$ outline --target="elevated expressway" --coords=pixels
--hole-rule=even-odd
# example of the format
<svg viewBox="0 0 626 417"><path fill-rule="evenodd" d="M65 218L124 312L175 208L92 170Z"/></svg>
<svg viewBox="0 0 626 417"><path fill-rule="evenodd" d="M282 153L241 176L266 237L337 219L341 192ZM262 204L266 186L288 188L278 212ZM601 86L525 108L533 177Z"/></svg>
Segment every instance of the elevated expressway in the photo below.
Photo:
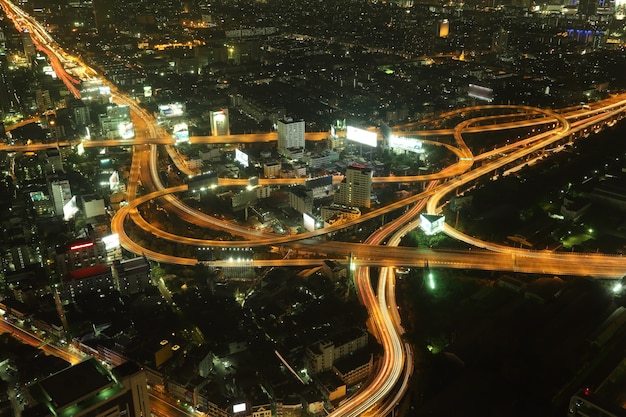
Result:
<svg viewBox="0 0 626 417"><path fill-rule="evenodd" d="M582 254L522 251L481 241L453 230L450 226L445 226L445 232L472 245L489 250L455 251L434 251L378 246L389 236L388 245L397 245L402 235L417 226L416 218L427 202L430 214L439 211L445 198L459 187L548 146L568 139L572 133L582 131L622 116L626 102L626 96L617 96L598 104L592 109L565 108L563 113L525 107L511 106L512 114L478 117L461 122L455 128L412 132L421 138L452 136L457 146L438 144L449 147L457 156L458 162L438 173L412 177L375 177L376 182L384 183L437 180L422 193L366 214L358 221L294 236L275 236L261 233L214 219L223 230L248 239L244 241L208 241L173 235L155 228L140 217L137 210L138 205L162 196L178 211L184 211L192 218L205 216L185 206L172 194L186 191L186 185L162 190L156 172L154 143L162 143L172 140L156 129L148 132L150 148L137 147L131 167L129 190L133 190L139 180L149 183L151 177L156 190L136 199L131 193L129 205L120 209L113 219L112 230L119 234L123 245L127 250L161 262L189 265L197 264L196 258L182 258L152 251L133 242L125 233L123 221L130 216L142 228L157 237L195 246L253 246L282 244L343 258L350 254L353 266L359 266L355 272L355 282L362 300L370 314L370 325L384 348L384 356L372 382L331 413L335 416L387 415L402 396L412 369L411 349L401 341L402 330L395 302L393 268L381 268L378 291L374 292L370 282L368 266L423 265L426 260L433 267L472 268L580 275L615 278L621 277L626 270L624 258ZM553 128L502 148L474 156L464 142L463 133L507 129L553 123ZM406 206L410 207L402 217L382 227L364 245L319 240L323 235ZM282 259L278 260L253 261L253 266L286 265L308 265L321 262L325 259ZM145 121L148 129L152 126L151 117L131 100L116 92L116 99L131 106L132 113ZM40 43L55 51L51 38L47 35L37 35ZM269 135L244 137L252 142L273 140ZM446 117L460 116L475 109L462 109L441 116ZM6 0L0 0L5 9L17 14L15 6ZM216 266L233 266L233 261L221 261L210 263ZM46 33L29 19L29 30ZM240 185L235 181L220 179L222 185ZM193 141L222 141L214 138L194 138ZM13 18L21 23L29 18L21 15ZM115 145L114 140L101 145L93 141L93 146ZM124 145L140 145L139 141L124 141ZM482 160L482 166L473 167L476 160ZM529 120L506 121L517 117ZM69 61L65 55L61 55L65 62ZM484 110L495 108L485 105ZM232 137L227 140L245 139Z"/></svg>
<svg viewBox="0 0 626 417"><path fill-rule="evenodd" d="M402 329L395 302L393 265L423 265L425 261L435 267L477 267L487 269L579 275L613 278L620 278L626 270L626 261L621 257L582 254L525 251L479 241L474 238L463 235L446 225L446 233L472 244L495 252L475 251L420 251L404 248L382 248L377 245L398 228L387 244L397 244L401 236L417 226L416 218L428 200L428 213L440 211L440 202L459 187L548 146L568 139L570 135L621 116L626 105L626 98L606 105L600 112L596 111L584 117L574 116L572 123L563 115L539 109L531 109L555 121L554 128L474 158L463 140L463 133L476 121L470 120L459 123L452 133L458 147L458 162L453 167L427 177L387 177L384 182L423 181L436 178L449 180L439 185L436 183L418 195L381 209L372 211L358 221L364 221L400 207L414 204L413 208L395 221L380 229L363 245L323 241L315 238L335 230L331 228L293 236L256 238L242 242L208 241L173 235L155 228L142 219L135 217L140 227L161 238L198 246L247 246L288 244L292 247L302 248L322 254L350 255L354 266L360 265L355 272L355 283L362 301L370 313L370 326L384 348L384 354L374 380L330 414L338 416L387 415L398 403L405 391L413 368L411 347L401 342ZM194 259L176 258L167 255L148 252L132 243L124 233L123 219L127 214L123 210L134 210L142 202L170 193L186 191L185 185L174 189L160 190L140 198L120 211L112 226L123 237L127 249L164 261L192 265L198 262ZM254 261L254 265L303 265L302 261L318 264L322 259L285 259L270 261ZM368 265L385 266L380 271L378 293L371 288ZM233 266L233 261L210 262L213 266ZM485 160L484 165L472 169L473 161L479 159ZM293 240L300 240L294 247Z"/></svg>

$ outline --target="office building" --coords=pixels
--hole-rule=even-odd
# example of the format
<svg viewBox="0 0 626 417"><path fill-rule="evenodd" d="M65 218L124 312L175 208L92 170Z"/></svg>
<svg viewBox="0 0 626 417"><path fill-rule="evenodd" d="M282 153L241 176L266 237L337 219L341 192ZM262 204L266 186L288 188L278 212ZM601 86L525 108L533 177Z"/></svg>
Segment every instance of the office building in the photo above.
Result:
<svg viewBox="0 0 626 417"><path fill-rule="evenodd" d="M66 179L58 179L50 182L50 194L52 198L54 205L55 214L58 216L63 216L64 214L63 209L65 205L69 203L72 198L72 195L69 181Z"/></svg>
<svg viewBox="0 0 626 417"><path fill-rule="evenodd" d="M313 199L312 192L306 190L304 186L297 186L295 187L291 187L289 193L289 199L290 207L299 212L300 213L311 213L313 209Z"/></svg>
<svg viewBox="0 0 626 417"><path fill-rule="evenodd" d="M91 358L80 363L65 369L43 380L36 383L28 388L29 404L36 404L22 412L23 417L89 417L112 416L137 417L150 417L150 406L145 372L135 364L128 362L118 366L109 371L95 359Z"/></svg>
<svg viewBox="0 0 626 417"><path fill-rule="evenodd" d="M119 138L124 139L129 139L134 137L134 127L130 115L130 106L108 106L106 113L99 116L100 127L104 136L111 139Z"/></svg>
<svg viewBox="0 0 626 417"><path fill-rule="evenodd" d="M444 38L448 37L450 28L450 23L448 19L443 19L442 21L438 22L437 27L437 36L440 38Z"/></svg>
<svg viewBox="0 0 626 417"><path fill-rule="evenodd" d="M229 122L229 113L227 108L216 111L212 111L208 114L210 115L211 133L212 136L221 136L230 135Z"/></svg>
<svg viewBox="0 0 626 417"><path fill-rule="evenodd" d="M285 155L291 155L290 149L304 149L305 145L305 122L302 120L294 120L290 118L286 118L277 121L278 143L278 151Z"/></svg>
<svg viewBox="0 0 626 417"><path fill-rule="evenodd" d="M372 178L373 174L371 169L361 166L351 166L346 169L346 174L337 193L335 193L334 200L336 204L344 205L350 207L364 207L369 208L371 198Z"/></svg>
<svg viewBox="0 0 626 417"><path fill-rule="evenodd" d="M307 347L305 360L308 370L313 374L332 369L335 361L345 357L367 346L368 342L368 333L359 329L352 329L334 338L334 340L323 340L311 346Z"/></svg>
<svg viewBox="0 0 626 417"><path fill-rule="evenodd" d="M274 161L263 164L263 173L265 178L276 178L280 177L280 174L282 169L282 165L280 162Z"/></svg>
<svg viewBox="0 0 626 417"><path fill-rule="evenodd" d="M59 277L63 278L68 276L69 272L76 269L80 269L97 265L106 265L107 253L104 242L95 242L90 239L80 239L56 248L55 268Z"/></svg>
<svg viewBox="0 0 626 417"><path fill-rule="evenodd" d="M106 212L105 209L105 203L103 199L93 194L85 195L81 197L84 213L85 219L93 218L99 216L104 216Z"/></svg>
<svg viewBox="0 0 626 417"><path fill-rule="evenodd" d="M46 161L47 159L46 168L47 173L64 173L63 159L60 151L58 148L46 149Z"/></svg>
<svg viewBox="0 0 626 417"><path fill-rule="evenodd" d="M116 290L111 268L107 265L96 265L89 267L70 271L63 282L63 289L62 294L65 301L70 302L80 295L85 294L97 293L103 296Z"/></svg>
<svg viewBox="0 0 626 417"><path fill-rule="evenodd" d="M138 293L143 293L150 285L150 276L151 270L149 261L144 256L122 261L116 260L113 264L112 269L114 281L117 288L121 295L130 295Z"/></svg>

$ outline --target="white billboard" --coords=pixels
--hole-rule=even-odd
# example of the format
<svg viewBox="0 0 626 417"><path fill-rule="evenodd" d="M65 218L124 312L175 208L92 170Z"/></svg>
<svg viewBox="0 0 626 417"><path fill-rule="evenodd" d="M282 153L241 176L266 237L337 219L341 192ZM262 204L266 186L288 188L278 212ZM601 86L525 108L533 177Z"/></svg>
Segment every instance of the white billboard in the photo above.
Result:
<svg viewBox="0 0 626 417"><path fill-rule="evenodd" d="M493 102L493 90L490 88L477 85L473 84L469 84L469 88L468 95L471 97L485 101L489 102Z"/></svg>
<svg viewBox="0 0 626 417"><path fill-rule="evenodd" d="M158 108L160 116L165 117L170 117L183 116L185 109L183 103L171 103L166 105L159 105Z"/></svg>
<svg viewBox="0 0 626 417"><path fill-rule="evenodd" d="M177 142L189 141L189 135L188 124L186 123L178 123L173 126L173 134L176 139L176 143Z"/></svg>
<svg viewBox="0 0 626 417"><path fill-rule="evenodd" d="M63 217L65 221L67 221L74 217L74 216L79 210L77 206L76 200L76 196L72 196L71 200L66 203L63 207Z"/></svg>
<svg viewBox="0 0 626 417"><path fill-rule="evenodd" d="M249 159L247 154L236 148L235 153L235 161L239 162L240 164L246 168L249 166Z"/></svg>
<svg viewBox="0 0 626 417"><path fill-rule="evenodd" d="M389 137L389 146L390 148L406 150L419 153L423 152L422 141L414 138L400 137L393 135Z"/></svg>
<svg viewBox="0 0 626 417"><path fill-rule="evenodd" d="M308 231L314 231L316 228L316 220L310 215L306 213L303 213L303 224L304 228Z"/></svg>
<svg viewBox="0 0 626 417"><path fill-rule="evenodd" d="M346 135L346 139L353 141L373 147L377 147L377 134L366 130L357 128L352 126L347 126Z"/></svg>
<svg viewBox="0 0 626 417"><path fill-rule="evenodd" d="M102 241L105 245L105 249L106 251L110 251L120 247L120 243L119 236L118 234L113 234L102 237Z"/></svg>
<svg viewBox="0 0 626 417"><path fill-rule="evenodd" d="M238 413L247 411L246 410L246 403L239 403L241 404L237 404L233 405L233 413Z"/></svg>
<svg viewBox="0 0 626 417"><path fill-rule="evenodd" d="M132 122L122 122L118 124L118 130L119 136L123 139L130 139L134 137L135 136L134 127Z"/></svg>

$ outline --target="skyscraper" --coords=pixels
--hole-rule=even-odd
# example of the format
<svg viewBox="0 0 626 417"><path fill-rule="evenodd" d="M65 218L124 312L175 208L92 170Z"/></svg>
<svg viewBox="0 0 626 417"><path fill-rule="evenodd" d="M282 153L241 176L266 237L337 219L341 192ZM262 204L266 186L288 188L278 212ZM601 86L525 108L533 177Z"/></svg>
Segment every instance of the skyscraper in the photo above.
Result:
<svg viewBox="0 0 626 417"><path fill-rule="evenodd" d="M361 166L352 166L347 168L345 177L339 189L334 198L335 203L344 205L350 207L370 207L372 180L373 173L371 169Z"/></svg>

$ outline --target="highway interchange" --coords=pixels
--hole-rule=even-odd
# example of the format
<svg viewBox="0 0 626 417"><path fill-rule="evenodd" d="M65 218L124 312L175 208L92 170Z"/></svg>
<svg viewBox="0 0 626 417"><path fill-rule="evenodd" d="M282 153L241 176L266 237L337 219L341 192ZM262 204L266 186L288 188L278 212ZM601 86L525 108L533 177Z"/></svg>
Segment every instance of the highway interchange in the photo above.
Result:
<svg viewBox="0 0 626 417"><path fill-rule="evenodd" d="M419 182L428 184L421 193L366 213L352 222L291 236L282 236L256 231L200 212L184 205L175 195L187 191L187 185L165 188L158 177L156 146L166 146L181 171L191 173L172 149L175 140L156 125L154 117L106 81L100 80L110 86L116 103L130 105L134 126L140 126L146 137L134 140L84 141L84 146L134 146L128 189L128 205L121 208L112 219L112 231L119 234L121 243L126 250L159 262L194 266L199 260L161 253L142 247L130 238L125 227L126 221L132 221L147 233L158 238L196 247L238 247L283 246L318 253L319 258L253 260L254 267L277 266L303 266L319 264L329 257L350 264L360 299L370 313L369 327L384 348L384 356L368 384L333 411L331 416L388 415L402 397L413 369L412 351L402 340L402 328L395 300L394 266L423 266L427 262L431 267L494 270L587 276L617 279L626 273L626 260L620 256L525 250L483 241L462 233L446 223L443 232L478 249L464 251L442 250L420 250L397 247L402 236L418 226L420 212L439 213L449 197L477 179L492 174L496 169L523 163L526 158L538 151L570 142L574 137L613 123L626 113L626 95L617 95L586 108L578 106L557 111L521 106L498 106L499 115L482 115L481 111L491 111L497 106L483 106L452 111L440 117L473 115L450 129L420 130L418 123L397 127L394 134L423 139L449 137L453 145L435 140L432 144L444 146L456 156L457 162L439 172L416 176L373 177L375 183L396 183ZM3 7L18 29L29 31L35 45L49 56L56 72L76 97L80 97L76 80L96 77L95 71L62 50L37 22L9 1L0 0ZM159 229L142 218L138 209L142 204L156 199L169 212L195 225L220 229L242 239L230 241L201 240L173 234ZM538 127L536 134L474 156L462 136L472 132L504 131L522 127ZM404 207L408 208L403 215L381 227L362 244L324 240L324 235L373 219ZM233 135L226 137L191 137L191 143L254 143L276 141L276 134ZM52 146L48 144L31 144L27 146L4 146L0 149L14 151L37 151ZM260 179L260 185L291 185L304 180L288 179ZM377 291L372 288L369 266L380 267ZM248 181L219 178L219 186L245 186ZM208 264L219 267L236 265L237 260L218 260ZM307 133L307 140L321 140L328 136L327 132ZM136 187L140 181L149 192L136 198ZM72 144L60 141L59 147Z"/></svg>

